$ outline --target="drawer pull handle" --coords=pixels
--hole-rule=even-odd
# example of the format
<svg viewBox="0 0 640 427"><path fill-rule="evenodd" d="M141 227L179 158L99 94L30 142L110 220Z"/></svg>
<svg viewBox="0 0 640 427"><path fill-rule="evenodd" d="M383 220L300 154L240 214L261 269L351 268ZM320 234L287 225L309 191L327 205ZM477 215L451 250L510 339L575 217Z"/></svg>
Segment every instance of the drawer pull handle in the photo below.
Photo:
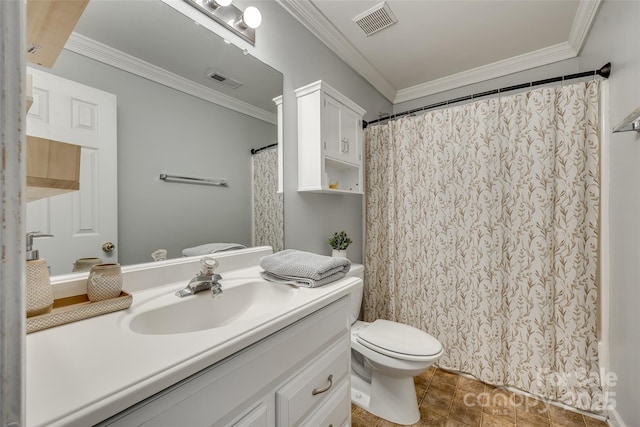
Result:
<svg viewBox="0 0 640 427"><path fill-rule="evenodd" d="M333 382L333 375L329 375L328 379L329 383L329 385L325 388L317 388L312 391L312 395L317 395L323 393L327 391L332 388Z"/></svg>

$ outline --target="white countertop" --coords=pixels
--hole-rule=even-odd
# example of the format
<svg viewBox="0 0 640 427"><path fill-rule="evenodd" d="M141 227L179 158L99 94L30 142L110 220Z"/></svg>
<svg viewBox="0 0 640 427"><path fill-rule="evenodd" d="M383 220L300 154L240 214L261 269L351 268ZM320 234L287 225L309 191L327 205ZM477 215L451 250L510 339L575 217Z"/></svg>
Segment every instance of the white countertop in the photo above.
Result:
<svg viewBox="0 0 640 427"><path fill-rule="evenodd" d="M191 375L223 359L348 294L359 279L347 278L319 288L300 288L294 297L284 303L277 311L245 321L207 330L169 335L143 335L129 329L129 323L134 315L151 308L166 294L171 294L187 285L189 276L183 281L133 292L133 304L129 309L29 334L26 340L26 354L27 426L88 426L99 422ZM260 280L258 266L225 272L221 282L224 289L244 280ZM211 298L208 292L185 298Z"/></svg>

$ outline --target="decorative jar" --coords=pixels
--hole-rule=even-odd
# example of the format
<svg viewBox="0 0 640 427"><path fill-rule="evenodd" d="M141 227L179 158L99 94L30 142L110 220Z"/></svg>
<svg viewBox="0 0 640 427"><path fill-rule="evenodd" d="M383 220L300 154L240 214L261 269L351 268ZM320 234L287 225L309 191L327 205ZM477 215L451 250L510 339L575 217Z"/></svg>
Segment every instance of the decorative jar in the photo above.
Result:
<svg viewBox="0 0 640 427"><path fill-rule="evenodd" d="M121 268L120 264L116 263L107 263L103 264L97 264L91 267L90 273L87 283L87 292L89 300L92 302L115 298L121 295L123 283Z"/></svg>
<svg viewBox="0 0 640 427"><path fill-rule="evenodd" d="M35 259L26 262L26 316L30 317L51 312L53 303L53 295L48 268L45 259Z"/></svg>

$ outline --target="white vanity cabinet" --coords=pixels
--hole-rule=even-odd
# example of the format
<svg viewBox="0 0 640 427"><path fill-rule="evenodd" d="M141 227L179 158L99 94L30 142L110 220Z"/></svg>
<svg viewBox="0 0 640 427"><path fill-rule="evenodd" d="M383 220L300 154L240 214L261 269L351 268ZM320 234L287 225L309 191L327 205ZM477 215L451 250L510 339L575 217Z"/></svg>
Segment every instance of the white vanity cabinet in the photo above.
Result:
<svg viewBox="0 0 640 427"><path fill-rule="evenodd" d="M244 427L285 426L348 426L350 422L350 382L349 296L345 296L317 311L210 367L102 422L100 426L240 426Z"/></svg>
<svg viewBox="0 0 640 427"><path fill-rule="evenodd" d="M363 194L363 161L362 120L365 110L321 80L296 90L298 115L298 191L310 191L330 193L342 193Z"/></svg>

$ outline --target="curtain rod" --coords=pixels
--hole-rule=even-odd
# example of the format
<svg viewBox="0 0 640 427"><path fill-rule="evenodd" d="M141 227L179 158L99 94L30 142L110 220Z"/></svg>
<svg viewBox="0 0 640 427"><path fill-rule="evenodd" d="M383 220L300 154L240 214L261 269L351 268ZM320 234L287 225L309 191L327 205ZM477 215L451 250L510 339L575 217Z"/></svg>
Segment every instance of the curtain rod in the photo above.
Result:
<svg viewBox="0 0 640 427"><path fill-rule="evenodd" d="M274 143L257 149L251 149L250 151L252 155L256 154L260 152L269 148L275 147L279 144L278 143Z"/></svg>
<svg viewBox="0 0 640 427"><path fill-rule="evenodd" d="M606 79L611 75L611 63L609 62L599 69L590 71L572 74L525 83L501 88L474 94L437 103L395 114L388 115L388 116L367 122L363 120L363 129L372 124L387 120L393 119L407 115L463 101L471 100L489 95L500 94L504 92L551 83L579 78L598 75Z"/></svg>

